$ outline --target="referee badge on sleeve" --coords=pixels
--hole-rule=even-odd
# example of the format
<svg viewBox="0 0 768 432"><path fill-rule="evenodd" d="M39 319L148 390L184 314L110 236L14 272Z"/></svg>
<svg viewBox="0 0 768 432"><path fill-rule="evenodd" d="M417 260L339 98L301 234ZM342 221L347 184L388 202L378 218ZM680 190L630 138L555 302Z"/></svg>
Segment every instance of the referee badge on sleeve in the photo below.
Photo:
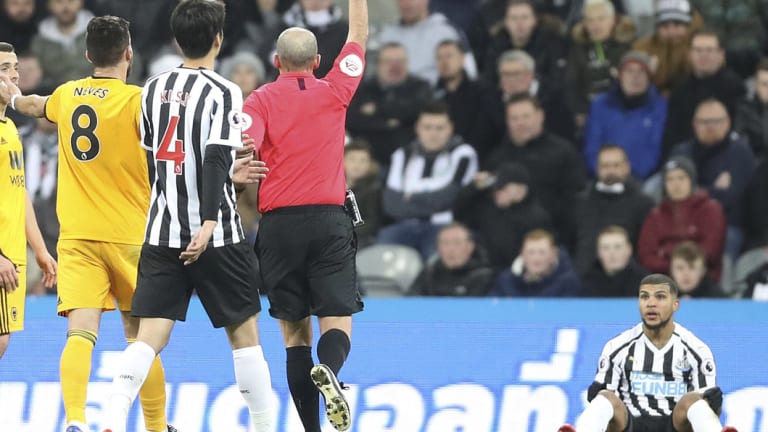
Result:
<svg viewBox="0 0 768 432"><path fill-rule="evenodd" d="M245 130L249 128L252 124L252 118L247 114L239 110L234 109L229 112L228 117L228 121L230 125L234 129L241 130Z"/></svg>
<svg viewBox="0 0 768 432"><path fill-rule="evenodd" d="M363 63L361 59L358 55L354 54L349 54L340 60L339 66L342 72L347 75L351 77L356 77L361 76L364 70Z"/></svg>

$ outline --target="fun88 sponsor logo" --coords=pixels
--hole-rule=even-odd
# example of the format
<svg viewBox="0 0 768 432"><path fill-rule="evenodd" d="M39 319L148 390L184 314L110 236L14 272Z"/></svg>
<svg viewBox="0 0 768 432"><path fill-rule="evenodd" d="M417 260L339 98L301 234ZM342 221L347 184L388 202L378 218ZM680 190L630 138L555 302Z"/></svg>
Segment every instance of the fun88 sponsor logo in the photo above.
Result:
<svg viewBox="0 0 768 432"><path fill-rule="evenodd" d="M665 381L663 374L653 373L649 373L633 371L630 375L631 388L631 392L635 394L641 394L654 396L663 398L666 397L672 397L677 400L688 392L687 383L680 381Z"/></svg>

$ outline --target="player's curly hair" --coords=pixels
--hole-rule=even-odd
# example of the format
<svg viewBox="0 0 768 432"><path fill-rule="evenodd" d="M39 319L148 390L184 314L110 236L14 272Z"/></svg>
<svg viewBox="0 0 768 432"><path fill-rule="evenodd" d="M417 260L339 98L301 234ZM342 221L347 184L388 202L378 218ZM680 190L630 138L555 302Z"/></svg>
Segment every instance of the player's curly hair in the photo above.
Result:
<svg viewBox="0 0 768 432"><path fill-rule="evenodd" d="M669 286L671 294L676 297L679 295L679 288L676 282L670 277L663 274L657 273L655 274L651 274L643 278L640 283L640 286L647 285L665 285Z"/></svg>

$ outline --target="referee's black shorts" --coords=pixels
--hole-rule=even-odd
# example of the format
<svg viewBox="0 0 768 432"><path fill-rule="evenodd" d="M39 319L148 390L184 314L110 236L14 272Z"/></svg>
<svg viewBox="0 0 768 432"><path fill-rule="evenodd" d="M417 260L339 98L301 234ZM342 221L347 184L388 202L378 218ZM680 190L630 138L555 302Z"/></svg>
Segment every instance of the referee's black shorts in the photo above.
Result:
<svg viewBox="0 0 768 432"><path fill-rule="evenodd" d="M357 246L351 219L342 206L329 205L309 205L305 206L284 207L265 213L260 223L255 248L260 264L262 280L270 302L270 315L275 318L292 322L300 321L308 316L349 316L363 309L363 303L357 287L355 258Z"/></svg>
<svg viewBox="0 0 768 432"><path fill-rule="evenodd" d="M195 290L214 327L218 328L243 322L261 310L259 294L259 280L256 259L245 241L235 244L215 248L210 246L202 253L197 261L188 266L184 266L183 261L179 259L182 249L143 244L138 271L138 281L132 304L132 315L140 317L165 318L184 322L193 290Z"/></svg>

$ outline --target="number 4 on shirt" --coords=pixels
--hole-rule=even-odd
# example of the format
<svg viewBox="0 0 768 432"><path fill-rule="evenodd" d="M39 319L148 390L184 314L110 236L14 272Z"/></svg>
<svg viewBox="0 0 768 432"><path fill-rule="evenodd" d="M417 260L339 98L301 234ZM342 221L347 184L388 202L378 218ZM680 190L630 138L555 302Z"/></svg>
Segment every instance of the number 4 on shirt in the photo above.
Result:
<svg viewBox="0 0 768 432"><path fill-rule="evenodd" d="M182 175L185 156L184 145L182 140L174 139L179 120L179 116L171 116L169 125L165 132L161 143L156 155L157 160L174 162L174 173L177 175Z"/></svg>

